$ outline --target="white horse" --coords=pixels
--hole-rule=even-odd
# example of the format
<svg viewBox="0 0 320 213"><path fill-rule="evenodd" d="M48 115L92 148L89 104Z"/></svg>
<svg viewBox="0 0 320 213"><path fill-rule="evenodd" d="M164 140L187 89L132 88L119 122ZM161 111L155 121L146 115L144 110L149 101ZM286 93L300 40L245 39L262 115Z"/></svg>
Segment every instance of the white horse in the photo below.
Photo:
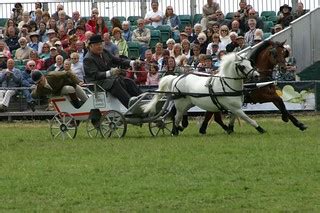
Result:
<svg viewBox="0 0 320 213"><path fill-rule="evenodd" d="M256 121L249 118L242 110L243 98L243 80L249 77L256 77L260 75L251 65L251 61L232 53L223 57L219 72L216 76L199 76L194 74L190 74L179 76L175 76L169 75L162 78L159 83L159 93L154 96L150 102L142 106L143 109L146 113L155 111L155 107L160 98L165 95L165 92L172 93L174 102L177 112L175 116L175 121L173 127L172 133L177 135L183 128L179 125L184 113L193 106L197 106L205 110L213 112L224 110L229 110L233 115L229 121L232 126L237 115L238 116L257 129L260 133L265 133L264 129L259 126Z"/></svg>

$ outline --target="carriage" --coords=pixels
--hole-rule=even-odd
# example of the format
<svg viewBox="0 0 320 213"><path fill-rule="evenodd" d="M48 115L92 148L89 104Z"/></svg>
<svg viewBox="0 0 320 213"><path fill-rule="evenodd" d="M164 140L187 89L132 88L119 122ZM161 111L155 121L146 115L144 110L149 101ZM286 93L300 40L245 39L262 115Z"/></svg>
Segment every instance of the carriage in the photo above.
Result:
<svg viewBox="0 0 320 213"><path fill-rule="evenodd" d="M76 137L80 123L85 123L87 133L90 138L101 137L112 137L119 138L124 137L127 131L127 124L131 124L141 126L144 124L148 124L150 134L154 136L171 134L171 130L168 126L172 124L172 122L169 118L172 105L173 104L169 94L158 102L156 113L151 115L142 112L140 106L152 98L155 93L153 92L146 92L130 100L129 108L127 109L115 98L110 94L105 92L100 86L91 84L84 88L89 97L84 104L78 109L73 106L67 96L60 96L51 98L52 103L56 113L50 122L50 131L52 139L73 139ZM89 89L93 87L93 91Z"/></svg>

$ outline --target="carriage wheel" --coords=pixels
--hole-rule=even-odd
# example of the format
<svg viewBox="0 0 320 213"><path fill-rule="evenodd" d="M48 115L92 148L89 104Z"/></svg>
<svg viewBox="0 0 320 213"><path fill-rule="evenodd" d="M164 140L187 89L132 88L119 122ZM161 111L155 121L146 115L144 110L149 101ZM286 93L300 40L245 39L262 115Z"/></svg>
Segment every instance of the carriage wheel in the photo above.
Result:
<svg viewBox="0 0 320 213"><path fill-rule="evenodd" d="M71 114L64 112L60 112L55 115L50 122L50 130L52 139L56 139L60 138L63 140L70 138L68 139L73 139L76 137L77 131L77 123L73 116Z"/></svg>
<svg viewBox="0 0 320 213"><path fill-rule="evenodd" d="M106 112L101 119L100 126L101 135L104 137L111 137L120 138L125 136L127 129L127 123L124 116L119 112L114 110L110 110Z"/></svg>
<svg viewBox="0 0 320 213"><path fill-rule="evenodd" d="M172 120L168 120L162 119L154 122L150 122L149 125L149 130L152 136L167 135L171 135L171 129L168 128L169 125L173 123Z"/></svg>
<svg viewBox="0 0 320 213"><path fill-rule="evenodd" d="M96 138L100 136L102 136L100 126L100 125L101 124L97 125L92 124L91 120L89 120L91 119L87 120L86 129L87 133L90 138Z"/></svg>

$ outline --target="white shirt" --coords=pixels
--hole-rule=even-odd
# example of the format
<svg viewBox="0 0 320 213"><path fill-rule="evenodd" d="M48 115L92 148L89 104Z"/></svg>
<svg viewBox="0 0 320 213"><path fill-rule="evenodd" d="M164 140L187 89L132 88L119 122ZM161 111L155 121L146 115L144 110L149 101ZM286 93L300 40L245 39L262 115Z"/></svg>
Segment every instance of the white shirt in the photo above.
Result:
<svg viewBox="0 0 320 213"><path fill-rule="evenodd" d="M84 81L85 71L84 73L83 63L79 62L78 62L74 64L71 64L71 69L75 74L78 78L79 80L83 82Z"/></svg>
<svg viewBox="0 0 320 213"><path fill-rule="evenodd" d="M145 19L154 18L158 16L162 17L161 18L161 20L157 22L152 22L151 25L155 28L156 28L161 25L162 25L163 12L158 10L157 12L150 11L148 12L147 13L145 17Z"/></svg>

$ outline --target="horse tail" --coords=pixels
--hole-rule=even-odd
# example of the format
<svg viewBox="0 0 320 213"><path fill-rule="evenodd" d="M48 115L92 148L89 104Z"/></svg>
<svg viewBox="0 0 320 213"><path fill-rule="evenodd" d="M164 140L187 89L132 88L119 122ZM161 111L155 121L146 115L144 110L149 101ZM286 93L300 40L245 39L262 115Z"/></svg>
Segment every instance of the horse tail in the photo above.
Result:
<svg viewBox="0 0 320 213"><path fill-rule="evenodd" d="M159 88L155 91L164 92L170 92L171 90L172 83L173 81L177 76L169 75L167 76L162 77L159 83ZM156 105L161 98L166 94L162 93L158 93L156 94L155 94L150 102L144 105L142 105L142 108L145 113L149 112L153 112L154 113L156 109Z"/></svg>

